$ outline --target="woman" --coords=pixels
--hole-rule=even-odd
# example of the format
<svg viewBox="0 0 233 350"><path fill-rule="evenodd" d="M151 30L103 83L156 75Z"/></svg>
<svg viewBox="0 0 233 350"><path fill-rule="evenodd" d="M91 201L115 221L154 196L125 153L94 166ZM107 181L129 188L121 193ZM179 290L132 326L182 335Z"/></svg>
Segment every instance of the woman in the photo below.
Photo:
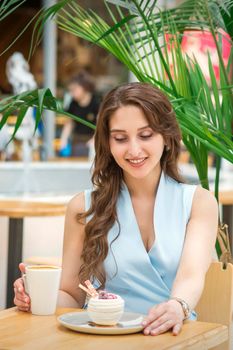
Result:
<svg viewBox="0 0 233 350"><path fill-rule="evenodd" d="M172 107L167 99L157 88L145 83L131 83L116 88L107 94L100 108L95 136L95 155L93 178L94 189L77 195L69 203L66 218L65 227L62 279L58 305L65 307L84 307L85 295L77 286L88 278L94 280L95 285L120 295L125 299L127 311L141 312L147 315L143 323L145 334L156 335L172 329L174 336L180 332L184 319L189 317L194 318L193 310L199 299L204 285L205 274L210 264L216 238L218 213L215 198L203 188L184 184L178 172L177 163L180 147L181 136ZM15 304L22 310L29 310L30 299L25 295L21 279L15 281Z"/></svg>

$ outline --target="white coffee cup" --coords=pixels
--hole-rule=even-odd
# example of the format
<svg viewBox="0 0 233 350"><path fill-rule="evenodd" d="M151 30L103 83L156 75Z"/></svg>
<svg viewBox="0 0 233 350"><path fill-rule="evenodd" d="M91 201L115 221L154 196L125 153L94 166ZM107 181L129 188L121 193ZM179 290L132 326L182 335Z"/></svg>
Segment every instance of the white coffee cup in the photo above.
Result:
<svg viewBox="0 0 233 350"><path fill-rule="evenodd" d="M55 313L61 274L61 267L57 266L47 265L30 265L25 267L25 273L23 277L25 287L25 291L29 294L31 301L31 310L32 314L37 315L50 315Z"/></svg>

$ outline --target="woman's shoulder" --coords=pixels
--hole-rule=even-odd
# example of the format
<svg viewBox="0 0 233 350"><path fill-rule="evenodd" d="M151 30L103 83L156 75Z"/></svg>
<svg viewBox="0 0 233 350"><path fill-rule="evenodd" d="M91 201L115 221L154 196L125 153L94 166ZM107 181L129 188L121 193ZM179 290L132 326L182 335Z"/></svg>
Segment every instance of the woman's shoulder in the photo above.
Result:
<svg viewBox="0 0 233 350"><path fill-rule="evenodd" d="M196 189L193 200L193 211L196 212L202 212L202 213L210 216L211 215L218 215L218 204L216 199L213 193L199 185Z"/></svg>
<svg viewBox="0 0 233 350"><path fill-rule="evenodd" d="M215 206L217 205L217 201L214 195L211 191L204 188L201 185L185 183L179 183L180 185L183 189L183 191L189 193L187 194L193 193L193 203L198 202L198 203L202 202L206 204L209 204Z"/></svg>
<svg viewBox="0 0 233 350"><path fill-rule="evenodd" d="M82 213L86 211L90 205L91 199L91 194L93 191L93 189L87 189L77 194L73 197L71 199L68 203L67 210L71 213L77 214Z"/></svg>
<svg viewBox="0 0 233 350"><path fill-rule="evenodd" d="M210 191L206 189L199 185L196 188L195 194L194 196L194 200L200 202L204 202L206 204L212 204L213 206L217 206L217 201L213 193Z"/></svg>
<svg viewBox="0 0 233 350"><path fill-rule="evenodd" d="M73 197L71 199L68 203L67 207L67 211L71 214L78 215L76 214L83 213L85 210L85 195L84 191L77 194Z"/></svg>

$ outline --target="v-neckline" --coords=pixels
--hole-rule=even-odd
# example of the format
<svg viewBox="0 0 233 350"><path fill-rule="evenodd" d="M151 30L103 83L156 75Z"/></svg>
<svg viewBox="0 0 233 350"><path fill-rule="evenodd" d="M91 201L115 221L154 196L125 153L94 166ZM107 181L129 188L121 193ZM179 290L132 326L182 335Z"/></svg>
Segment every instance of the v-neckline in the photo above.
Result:
<svg viewBox="0 0 233 350"><path fill-rule="evenodd" d="M159 231L157 228L159 227L158 223L159 217L157 214L158 211L157 208L158 199L162 184L164 178L164 174L162 170L161 173L158 186L156 195L154 199L153 214L153 220L154 236L154 240L149 250L147 251L143 241L141 232L134 209L131 197L127 186L124 181L124 186L128 197L129 199L131 212L134 219L137 230L138 236L139 234L140 241L147 255L149 255L153 249L158 243Z"/></svg>

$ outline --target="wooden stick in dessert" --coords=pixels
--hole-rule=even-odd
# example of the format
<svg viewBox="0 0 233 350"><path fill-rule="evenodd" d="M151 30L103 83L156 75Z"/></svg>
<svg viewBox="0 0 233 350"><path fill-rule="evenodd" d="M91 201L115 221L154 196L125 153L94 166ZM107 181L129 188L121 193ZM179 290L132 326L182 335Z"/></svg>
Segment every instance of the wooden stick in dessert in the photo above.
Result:
<svg viewBox="0 0 233 350"><path fill-rule="evenodd" d="M88 295L92 297L96 296L96 294L92 292L87 288L80 283L79 285L79 289L80 288L85 291Z"/></svg>
<svg viewBox="0 0 233 350"><path fill-rule="evenodd" d="M93 296L97 296L98 294L98 293L94 287L91 283L90 280L87 280L83 283L85 283L88 289Z"/></svg>

